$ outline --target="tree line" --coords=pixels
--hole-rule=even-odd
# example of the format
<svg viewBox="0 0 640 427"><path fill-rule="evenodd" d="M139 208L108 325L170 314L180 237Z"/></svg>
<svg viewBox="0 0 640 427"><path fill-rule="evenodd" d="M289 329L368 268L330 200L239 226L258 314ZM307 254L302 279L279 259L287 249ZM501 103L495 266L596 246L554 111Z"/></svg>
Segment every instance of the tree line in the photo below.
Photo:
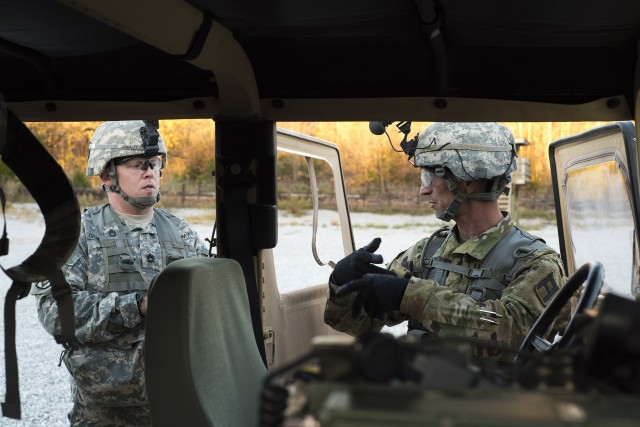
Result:
<svg viewBox="0 0 640 427"><path fill-rule="evenodd" d="M419 183L419 176L400 150L399 144L403 135L393 124L387 128L389 138L384 135L378 136L371 133L367 122L283 122L279 127L306 134L335 143L340 149L347 190L356 192L363 188L375 193L384 193L401 188L411 188L415 191ZM169 152L167 169L163 172L163 188L169 191L187 187L192 191L214 191L214 180L215 124L213 120L198 119L194 120L160 120L160 130ZM101 122L34 122L25 124L64 169L75 188L99 188L100 182L97 177L87 177L85 173L89 142L95 129ZM573 122L569 123L503 123L511 128L516 138L523 138L529 143L519 149L519 157L530 158L531 187L543 192L550 187L548 147L551 142L601 125L606 122ZM296 184L302 181L298 177L307 173L305 162L285 155L278 162L279 183L294 192ZM415 136L431 123L414 121L409 137ZM0 179L4 182L15 178L3 163L0 168ZM321 180L323 174L329 175L331 170L320 168L315 171Z"/></svg>

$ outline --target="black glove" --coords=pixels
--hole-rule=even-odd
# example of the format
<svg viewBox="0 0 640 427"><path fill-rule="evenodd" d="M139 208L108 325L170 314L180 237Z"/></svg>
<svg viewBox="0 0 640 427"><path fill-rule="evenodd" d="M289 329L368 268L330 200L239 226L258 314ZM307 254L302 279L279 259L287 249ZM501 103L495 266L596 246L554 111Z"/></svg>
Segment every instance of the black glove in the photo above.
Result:
<svg viewBox="0 0 640 427"><path fill-rule="evenodd" d="M374 238L371 242L362 248L358 249L339 261L336 265L332 274L333 284L340 286L353 280L361 278L367 273L388 274L394 274L389 271L381 267L376 266L371 264L380 264L384 261L382 255L373 253L379 248L381 242L381 238Z"/></svg>
<svg viewBox="0 0 640 427"><path fill-rule="evenodd" d="M382 319L385 313L399 310L401 302L409 282L409 278L401 278L394 275L367 274L362 278L354 280L342 286L337 290L336 295L340 296L355 292L359 293L353 301L352 310L352 315L355 319L363 307L367 314L378 319Z"/></svg>

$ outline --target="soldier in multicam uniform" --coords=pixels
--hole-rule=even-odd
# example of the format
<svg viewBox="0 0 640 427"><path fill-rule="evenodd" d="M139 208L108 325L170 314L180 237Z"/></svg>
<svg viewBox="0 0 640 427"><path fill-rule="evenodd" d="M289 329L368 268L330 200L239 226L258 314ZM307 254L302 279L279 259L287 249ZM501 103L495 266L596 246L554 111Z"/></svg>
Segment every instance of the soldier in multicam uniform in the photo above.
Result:
<svg viewBox="0 0 640 427"><path fill-rule="evenodd" d="M83 344L79 351L65 351L63 360L72 377L72 396L74 405L69 415L70 425L143 426L151 423L145 387L143 362L144 320L147 309L147 290L152 279L170 262L187 257L208 256L208 249L187 222L161 209L152 207L160 198L159 185L161 170L166 165L166 149L155 122L148 121L105 122L96 129L89 148L87 175L101 177L109 203L85 209L82 215L80 239L74 252L64 267L65 276L72 289L75 311L76 337ZM49 288L37 294L39 319L50 334L61 332L57 306Z"/></svg>
<svg viewBox="0 0 640 427"><path fill-rule="evenodd" d="M395 258L386 269L375 265L383 262L381 255L374 253L381 243L378 238L338 262L329 280L329 298L325 312L325 322L337 330L356 335L408 320L409 333L429 337L470 337L494 342L474 347L475 356L482 357L506 358L508 352L499 352L494 348L518 348L531 327L566 280L562 262L558 254L540 239L517 227L508 214L500 211L497 200L502 192L508 193L507 186L516 167L515 141L511 131L505 126L495 123L434 123L419 136L415 151L408 152L410 159L414 155L414 166L422 169L420 194L425 196L438 217L445 221L455 220L455 226L442 228L428 238L423 238Z"/></svg>

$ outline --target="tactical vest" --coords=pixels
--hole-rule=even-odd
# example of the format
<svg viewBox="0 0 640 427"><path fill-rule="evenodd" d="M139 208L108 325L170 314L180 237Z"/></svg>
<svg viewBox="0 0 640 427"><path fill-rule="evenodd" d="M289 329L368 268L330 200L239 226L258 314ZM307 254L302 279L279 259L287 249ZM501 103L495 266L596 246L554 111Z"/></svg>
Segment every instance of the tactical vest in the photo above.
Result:
<svg viewBox="0 0 640 427"><path fill-rule="evenodd" d="M111 236L102 232L107 227L121 226L121 219L109 205L104 205L86 208L95 227L94 231L101 245L106 267L105 278L106 292L137 292L146 293L148 286L141 273L136 266L136 260L132 258L132 252L126 237L120 236ZM169 263L186 257L185 244L179 233L177 224L173 221L160 210L154 209L153 219L155 223L162 254L162 268L166 267Z"/></svg>
<svg viewBox="0 0 640 427"><path fill-rule="evenodd" d="M449 273L454 272L469 278L471 282L465 293L476 301L482 301L498 299L502 296L503 291L513 279L515 273L535 250L548 247L544 240L525 231L516 226L512 227L490 251L483 260L480 266L476 268L469 268L454 264L442 257L433 257L434 253L440 248L451 231L450 226L445 226L433 233L426 242L419 259L418 265L413 268L412 274L423 279L433 280L443 287ZM414 319L410 319L408 327L410 331L414 329L425 330L422 324Z"/></svg>

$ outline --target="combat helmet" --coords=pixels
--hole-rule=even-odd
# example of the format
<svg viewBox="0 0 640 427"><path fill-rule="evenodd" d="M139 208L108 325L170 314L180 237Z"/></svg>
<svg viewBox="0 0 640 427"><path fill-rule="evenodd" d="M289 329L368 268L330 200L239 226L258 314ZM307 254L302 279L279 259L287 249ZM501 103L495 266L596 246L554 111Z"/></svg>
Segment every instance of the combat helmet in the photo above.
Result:
<svg viewBox="0 0 640 427"><path fill-rule="evenodd" d="M503 193L508 194L509 190L507 186L511 181L511 174L516 168L516 156L515 139L510 129L501 123L435 123L427 128L419 137L414 154L414 166L431 170L438 176L444 178L455 197L444 213L439 213L438 218L448 221L456 214L460 205L465 199L482 200L495 200ZM463 181L487 180L491 183L490 190L484 193L460 193L456 182L451 176Z"/></svg>
<svg viewBox="0 0 640 427"><path fill-rule="evenodd" d="M158 130L158 121L146 120L135 120L131 121L114 121L106 122L97 127L91 140L89 147L88 163L86 172L88 176L100 176L107 165L110 165L109 174L113 185L103 185L104 191L117 193L136 208L143 209L151 206L160 200L160 193L155 197L130 198L119 186L115 167L115 161L132 157L144 157L161 156L162 160L161 169L165 167L167 154L164 141Z"/></svg>

